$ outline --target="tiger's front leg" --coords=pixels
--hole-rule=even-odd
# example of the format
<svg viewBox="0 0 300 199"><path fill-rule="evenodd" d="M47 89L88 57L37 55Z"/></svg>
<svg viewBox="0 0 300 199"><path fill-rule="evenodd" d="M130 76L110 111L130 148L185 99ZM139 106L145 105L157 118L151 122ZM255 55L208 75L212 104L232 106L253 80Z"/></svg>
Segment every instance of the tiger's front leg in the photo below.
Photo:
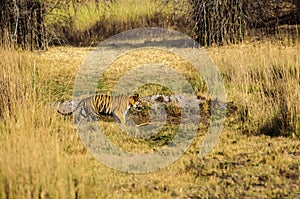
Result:
<svg viewBox="0 0 300 199"><path fill-rule="evenodd" d="M115 112L114 111L113 116L117 121L118 119L118 122L125 125L126 122L125 117L126 119L126 114L124 114L119 112Z"/></svg>

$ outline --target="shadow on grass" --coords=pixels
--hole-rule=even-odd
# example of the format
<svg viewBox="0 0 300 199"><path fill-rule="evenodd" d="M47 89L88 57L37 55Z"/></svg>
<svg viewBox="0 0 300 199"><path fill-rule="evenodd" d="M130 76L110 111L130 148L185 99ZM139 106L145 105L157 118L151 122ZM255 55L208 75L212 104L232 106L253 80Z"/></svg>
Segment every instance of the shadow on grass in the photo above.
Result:
<svg viewBox="0 0 300 199"><path fill-rule="evenodd" d="M266 136L275 137L282 136L287 137L292 135L293 129L287 122L287 121L282 118L282 115L275 115L277 116L273 117L271 121L263 125L259 130L259 134L268 135Z"/></svg>

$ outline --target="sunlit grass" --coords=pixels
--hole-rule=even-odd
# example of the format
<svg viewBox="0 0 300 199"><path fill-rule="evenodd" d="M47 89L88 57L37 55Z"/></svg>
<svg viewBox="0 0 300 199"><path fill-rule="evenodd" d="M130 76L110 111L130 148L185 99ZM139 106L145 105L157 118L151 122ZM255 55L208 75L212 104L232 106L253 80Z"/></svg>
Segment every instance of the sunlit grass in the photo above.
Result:
<svg viewBox="0 0 300 199"><path fill-rule="evenodd" d="M140 20L144 20L151 19L154 15L160 5L160 1L154 1L148 0L144 1L130 0L119 0L121 1L117 1L117 3L112 5L111 9L112 13L108 13L111 15L113 20L119 20L125 23L129 21L139 21L144 22Z"/></svg>
<svg viewBox="0 0 300 199"><path fill-rule="evenodd" d="M56 111L55 102L65 99L71 99L73 86L77 71L91 49L85 48L55 47L46 52L24 52L0 49L0 198L177 198L259 198L263 197L274 198L298 198L300 191L299 181L300 137L299 83L300 75L300 43L281 40L281 43L276 41L208 48L208 51L221 72L229 101L238 106L238 113L227 118L225 128L212 152L202 160L197 156L207 127L201 125L194 141L185 154L168 167L151 173L141 174L129 174L114 170L97 161L87 150L79 138L71 117L60 116ZM76 32L88 30L100 21L114 21L104 28L129 28L133 23L143 26L157 13L161 14L156 19L167 23L169 13L174 12L172 3L162 9L160 1L121 0L105 8L101 0L98 8L94 2L86 1L76 6L66 5L53 10L46 22L51 25L56 23L70 27ZM162 63L177 69L197 88L195 92L200 95L206 92L206 88L199 76L194 76L189 64L177 57L157 50L142 49L145 51L138 50L117 59L106 71L106 76L99 89L111 91L115 82L133 66L154 61ZM169 143L174 135L173 128L168 128L159 134L142 140L119 131L116 123L101 121L108 137L112 142L126 150L138 153L150 153ZM170 94L169 88L151 85L138 88L142 96L159 93Z"/></svg>
<svg viewBox="0 0 300 199"><path fill-rule="evenodd" d="M157 81L156 75L159 71L158 69L152 68L147 67L147 63L149 66L154 65L160 65L165 67L159 70L165 70L168 71L168 76L164 77L160 77L161 81L166 81L164 82L158 82L163 85L167 85L170 87L162 87L158 85L146 85L144 89L138 88L142 95L143 96L159 94L165 94L170 93L170 88L176 88L177 94L182 94L186 90L190 89L194 91L197 96L207 96L208 94L207 87L204 81L193 66L188 61L181 57L169 52L160 49L146 48L141 49L133 50L119 57L108 67L106 69L103 75L105 77L100 82L105 81L105 86L101 87L101 89L106 89L112 91L115 87L117 83L122 83L123 85L127 83L130 84L130 81L134 80L142 82L135 82L136 84L145 82L139 77L147 77L148 80L153 82ZM188 85L177 85L179 80L183 81L179 77L175 80L169 77L175 77L175 71L182 76L191 88L184 88ZM136 67L141 67L146 70L140 72L141 68L136 71L131 71ZM125 74L127 79L120 80Z"/></svg>
<svg viewBox="0 0 300 199"><path fill-rule="evenodd" d="M97 23L97 22L108 21L107 25L116 23L120 24L124 24L137 23L141 25L146 25L148 20L150 20L155 14L155 13L163 11L162 3L160 1L144 0L146 1L128 0L119 0L114 3L104 2L99 2L98 4L92 1L88 1L80 4L73 4L62 6L58 8L53 10L48 16L47 20L50 25L58 22L62 26L74 26L72 27L79 31L84 31L89 29Z"/></svg>
<svg viewBox="0 0 300 199"><path fill-rule="evenodd" d="M183 33L192 34L191 19L187 13L190 13L189 5L188 1L170 1L168 2L160 0L156 1L147 0L143 1L135 0L120 0L112 2L106 1L98 1L98 2L87 0L89 1L75 2L63 2L47 13L46 18L46 23L49 34L49 44L59 45L66 44L80 46L94 46L105 39L121 32L135 28L156 27L181 30Z"/></svg>
<svg viewBox="0 0 300 199"><path fill-rule="evenodd" d="M259 134L264 133L272 136L279 135L286 135L294 137L299 137L300 133L299 128L300 118L299 111L300 87L299 83L300 71L300 48L298 44L291 46L286 46L279 44L273 44L269 42L246 45L241 45L218 48L211 48L209 51L222 72L227 88L229 100L234 101L239 107L240 111L239 119L241 123L241 127L247 132L251 134Z"/></svg>
<svg viewBox="0 0 300 199"><path fill-rule="evenodd" d="M229 100L240 108L236 116L230 117L213 151L203 159L198 158L197 153L200 149L205 127L200 126L200 130L188 151L170 166L155 172L143 174L128 174L111 169L95 160L87 151L77 134L71 118L59 116L56 112L56 107L49 102L72 97L72 87L77 70L88 54L89 49L75 48L52 48L47 52L24 52L0 50L1 59L0 80L5 86L1 87L0 154L0 198L95 198L126 197L130 198L211 197L270 197L279 198L284 197L297 198L300 190L299 183L299 153L300 149L299 134L299 45L289 46L267 43L255 43L242 45L208 48L209 53L219 68L223 76ZM116 143L125 149L135 152L150 152L158 149L172 138L172 134L163 134L151 139L140 140L124 134L118 134L112 122L102 122L104 127L108 129L107 135ZM272 118L279 115L284 123L289 122L290 132L279 131L279 135L272 138L264 135L263 129L272 129ZM113 76L115 67L108 70ZM282 110L287 110L285 119ZM113 65L118 66L119 59ZM281 102L285 108L281 110ZM192 74L187 72L188 77Z"/></svg>
<svg viewBox="0 0 300 199"><path fill-rule="evenodd" d="M92 2L88 1L82 5L78 4L67 4L64 6L62 6L52 10L47 16L46 21L49 25L55 24L59 24L61 26L71 26L77 30L80 31L85 30L91 27L92 26L104 16L105 11L104 7L100 4L98 5L94 2Z"/></svg>

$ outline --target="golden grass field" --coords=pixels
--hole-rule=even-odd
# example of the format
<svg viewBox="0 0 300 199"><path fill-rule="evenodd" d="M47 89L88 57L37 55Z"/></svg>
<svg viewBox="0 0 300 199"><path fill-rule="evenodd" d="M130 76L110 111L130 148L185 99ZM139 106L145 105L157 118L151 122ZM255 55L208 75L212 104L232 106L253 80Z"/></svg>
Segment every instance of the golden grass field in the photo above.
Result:
<svg viewBox="0 0 300 199"><path fill-rule="evenodd" d="M202 159L198 158L199 145L206 128L200 125L198 134L191 146L182 157L169 166L154 172L142 174L125 173L110 168L100 163L88 152L79 139L71 118L62 116L57 113L53 103L65 99L71 99L73 83L78 69L92 49L88 48L54 47L44 52L22 52L15 50L0 50L1 115L0 128L0 198L171 198L300 198L300 128L299 101L300 47L299 43L287 45L268 41L220 47L211 47L207 49L210 55L221 72L226 89L228 101L232 101L238 108L237 112L227 117L224 129L213 151ZM118 143L126 142L125 147L130 147L130 141L139 143L139 140L129 139L116 135L118 131L113 131ZM150 147L143 140L136 150L143 150L143 146ZM108 129L113 123L104 122Z"/></svg>

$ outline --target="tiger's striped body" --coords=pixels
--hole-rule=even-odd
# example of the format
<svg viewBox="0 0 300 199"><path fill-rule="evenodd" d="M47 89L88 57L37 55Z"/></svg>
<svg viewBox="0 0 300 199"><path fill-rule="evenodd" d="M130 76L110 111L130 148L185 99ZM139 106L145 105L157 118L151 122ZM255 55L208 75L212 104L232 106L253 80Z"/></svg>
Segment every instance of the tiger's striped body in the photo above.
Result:
<svg viewBox="0 0 300 199"><path fill-rule="evenodd" d="M141 104L141 100L138 94L131 96L122 95L122 96L99 95L91 96L80 101L73 111L71 113L75 113L75 123L79 123L83 121L94 121L100 118L101 115L112 115L119 120L120 123L125 124L126 115L130 107L136 107Z"/></svg>

